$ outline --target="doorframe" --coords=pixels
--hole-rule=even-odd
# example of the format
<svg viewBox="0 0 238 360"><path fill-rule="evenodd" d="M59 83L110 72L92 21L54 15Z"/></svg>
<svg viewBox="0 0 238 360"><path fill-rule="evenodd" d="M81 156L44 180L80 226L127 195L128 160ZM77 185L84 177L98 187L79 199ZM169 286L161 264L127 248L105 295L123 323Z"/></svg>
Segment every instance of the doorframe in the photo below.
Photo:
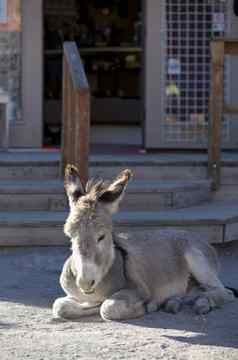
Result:
<svg viewBox="0 0 238 360"><path fill-rule="evenodd" d="M43 0L22 0L22 47L21 45L22 63L21 73L22 79L22 119L11 125L10 134L11 147L23 147L42 148L43 106Z"/></svg>
<svg viewBox="0 0 238 360"><path fill-rule="evenodd" d="M159 130L159 125L162 119L162 92L163 90L161 84L162 74L162 68L161 63L163 55L160 34L161 36L162 10L163 2L156 0L145 0L144 3L144 74L144 116L143 139L144 147L148 149L153 148L157 148L160 141L161 134Z"/></svg>

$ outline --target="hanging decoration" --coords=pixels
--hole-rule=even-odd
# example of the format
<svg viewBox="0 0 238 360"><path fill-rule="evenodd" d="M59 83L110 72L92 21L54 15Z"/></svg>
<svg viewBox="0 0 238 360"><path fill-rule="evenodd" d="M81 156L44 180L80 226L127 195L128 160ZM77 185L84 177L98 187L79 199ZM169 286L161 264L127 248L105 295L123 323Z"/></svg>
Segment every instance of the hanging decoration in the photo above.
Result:
<svg viewBox="0 0 238 360"><path fill-rule="evenodd" d="M203 113L193 113L190 115L190 119L192 123L197 123L199 125L204 125L205 123L205 114Z"/></svg>
<svg viewBox="0 0 238 360"><path fill-rule="evenodd" d="M169 59L168 60L168 74L171 75L180 75L181 73L181 64L179 59L171 58Z"/></svg>
<svg viewBox="0 0 238 360"><path fill-rule="evenodd" d="M212 24L213 32L224 32L225 28L225 18L224 13L213 13L212 16Z"/></svg>
<svg viewBox="0 0 238 360"><path fill-rule="evenodd" d="M174 83L170 84L166 87L166 95L169 96L171 95L180 96L181 93L179 87Z"/></svg>

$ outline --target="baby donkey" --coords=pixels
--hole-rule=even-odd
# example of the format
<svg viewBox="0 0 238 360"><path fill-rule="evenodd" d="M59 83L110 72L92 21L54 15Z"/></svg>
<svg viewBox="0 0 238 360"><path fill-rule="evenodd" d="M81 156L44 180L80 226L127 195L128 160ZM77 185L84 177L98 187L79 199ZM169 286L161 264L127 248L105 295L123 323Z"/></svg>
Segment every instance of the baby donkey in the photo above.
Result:
<svg viewBox="0 0 238 360"><path fill-rule="evenodd" d="M56 299L53 305L53 316L57 318L76 319L82 316L100 313L101 317L105 320L121 320L143 316L147 312L157 311L161 306L167 311L175 313L179 311L183 303L189 301L193 306L196 313L203 314L233 299L233 293L224 287L217 275L218 263L215 251L211 246L206 243L194 238L194 234L170 230L164 230L151 234L144 232L132 235L118 235L113 232L112 215L117 211L129 180L132 174L130 170L124 170L112 182L90 180L84 189L82 185L78 171L74 166L67 166L65 174L65 185L70 207L70 212L64 227L65 234L71 238L72 246L72 254L65 262L60 279L60 283L67 296ZM196 286L197 291L191 295L191 279Z"/></svg>

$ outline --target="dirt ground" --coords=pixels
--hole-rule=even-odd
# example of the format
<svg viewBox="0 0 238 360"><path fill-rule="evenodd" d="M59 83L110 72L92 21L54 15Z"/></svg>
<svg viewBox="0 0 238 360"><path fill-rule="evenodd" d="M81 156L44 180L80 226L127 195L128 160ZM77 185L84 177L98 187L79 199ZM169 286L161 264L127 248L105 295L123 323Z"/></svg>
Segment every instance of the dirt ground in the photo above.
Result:
<svg viewBox="0 0 238 360"><path fill-rule="evenodd" d="M238 299L233 303L210 313L206 316L195 316L190 309L185 307L178 315L167 314L162 311L148 315L144 318L122 323L115 322L107 323L101 321L99 317L88 318L78 322L54 322L51 317L51 306L54 299L62 294L58 281L59 276L62 265L68 254L68 248L45 248L19 249L0 249L0 360L35 360L126 359L146 360L150 359L181 360L238 360ZM218 248L222 266L221 276L226 285L238 288L238 242Z"/></svg>

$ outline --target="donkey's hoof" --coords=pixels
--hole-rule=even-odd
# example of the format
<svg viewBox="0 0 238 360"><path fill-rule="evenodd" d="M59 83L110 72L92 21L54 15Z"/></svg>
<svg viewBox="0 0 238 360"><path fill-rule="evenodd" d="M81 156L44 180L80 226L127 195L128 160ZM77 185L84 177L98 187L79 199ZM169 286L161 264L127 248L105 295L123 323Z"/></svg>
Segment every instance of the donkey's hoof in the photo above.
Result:
<svg viewBox="0 0 238 360"><path fill-rule="evenodd" d="M164 305L164 310L169 313L177 314L182 308L182 299L179 297L174 297L169 299L168 299Z"/></svg>
<svg viewBox="0 0 238 360"><path fill-rule="evenodd" d="M195 301L193 308L196 314L200 315L207 314L211 309L210 303L207 297L203 296L199 296Z"/></svg>
<svg viewBox="0 0 238 360"><path fill-rule="evenodd" d="M147 313L155 312L158 311L159 307L158 303L153 301L152 301L147 304L146 305L146 309Z"/></svg>

